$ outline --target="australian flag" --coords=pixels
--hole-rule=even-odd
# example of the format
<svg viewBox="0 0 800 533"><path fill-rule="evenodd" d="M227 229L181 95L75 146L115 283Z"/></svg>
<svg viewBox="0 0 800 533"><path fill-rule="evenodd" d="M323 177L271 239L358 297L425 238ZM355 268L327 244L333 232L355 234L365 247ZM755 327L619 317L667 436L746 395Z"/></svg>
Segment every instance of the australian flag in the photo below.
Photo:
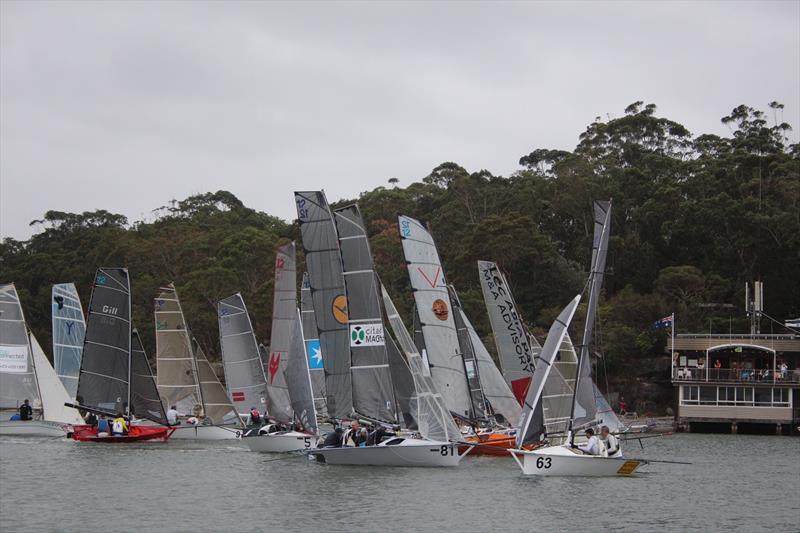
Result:
<svg viewBox="0 0 800 533"><path fill-rule="evenodd" d="M662 318L656 321L653 325L654 328L659 329L672 328L674 321L674 313L670 315Z"/></svg>

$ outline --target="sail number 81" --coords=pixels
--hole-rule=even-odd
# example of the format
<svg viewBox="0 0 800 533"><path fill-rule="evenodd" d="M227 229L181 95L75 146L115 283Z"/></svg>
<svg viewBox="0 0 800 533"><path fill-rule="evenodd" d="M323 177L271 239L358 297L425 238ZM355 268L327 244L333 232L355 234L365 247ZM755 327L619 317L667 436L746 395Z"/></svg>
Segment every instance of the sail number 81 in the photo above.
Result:
<svg viewBox="0 0 800 533"><path fill-rule="evenodd" d="M454 446L452 445L442 445L440 448L440 455L443 456L454 456Z"/></svg>
<svg viewBox="0 0 800 533"><path fill-rule="evenodd" d="M549 469L551 466L552 459L549 457L539 457L536 461L536 467L539 469Z"/></svg>

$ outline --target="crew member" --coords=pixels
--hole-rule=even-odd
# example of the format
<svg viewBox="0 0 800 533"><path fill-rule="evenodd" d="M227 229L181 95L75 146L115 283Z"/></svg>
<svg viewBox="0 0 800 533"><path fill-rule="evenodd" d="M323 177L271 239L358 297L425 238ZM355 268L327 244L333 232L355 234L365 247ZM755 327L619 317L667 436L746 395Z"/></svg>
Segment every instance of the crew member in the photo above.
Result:
<svg viewBox="0 0 800 533"><path fill-rule="evenodd" d="M368 435L368 431L366 427L362 426L358 420L352 420L349 433L347 441L352 441L354 447L362 447L367 445Z"/></svg>
<svg viewBox="0 0 800 533"><path fill-rule="evenodd" d="M326 434L323 445L324 448L336 448L341 447L342 444L343 430L340 426L336 426L332 432Z"/></svg>
<svg viewBox="0 0 800 533"><path fill-rule="evenodd" d="M622 452L617 437L610 433L608 426L601 426L600 439L605 446L608 457L618 458L622 458Z"/></svg>
<svg viewBox="0 0 800 533"><path fill-rule="evenodd" d="M583 444L578 445L577 448L589 455L600 455L600 443L598 437L594 435L594 430L591 428L587 428L585 432L588 442Z"/></svg>
<svg viewBox="0 0 800 533"><path fill-rule="evenodd" d="M112 435L117 436L123 436L127 434L129 429L126 421L122 414L118 412L116 417L113 421L112 428Z"/></svg>
<svg viewBox="0 0 800 533"><path fill-rule="evenodd" d="M19 419L23 421L29 421L33 419L33 410L29 402L29 399L25 399L23 403L19 408Z"/></svg>
<svg viewBox="0 0 800 533"><path fill-rule="evenodd" d="M166 413L167 422L170 426L180 424L178 419L180 415L179 414L174 404Z"/></svg>
<svg viewBox="0 0 800 533"><path fill-rule="evenodd" d="M104 414L101 414L99 418L96 422L97 428L97 437L104 437L109 435L110 429L109 422L106 418Z"/></svg>
<svg viewBox="0 0 800 533"><path fill-rule="evenodd" d="M250 411L250 417L252 426L253 425L260 425L262 421L261 415L257 408L253 407L252 407Z"/></svg>

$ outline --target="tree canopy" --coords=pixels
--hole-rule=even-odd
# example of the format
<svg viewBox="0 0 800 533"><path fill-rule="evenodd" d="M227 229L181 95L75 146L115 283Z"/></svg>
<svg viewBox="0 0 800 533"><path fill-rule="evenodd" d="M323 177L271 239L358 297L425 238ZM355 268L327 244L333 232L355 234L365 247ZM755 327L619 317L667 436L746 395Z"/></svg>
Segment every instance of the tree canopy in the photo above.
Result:
<svg viewBox="0 0 800 533"><path fill-rule="evenodd" d="M596 345L612 388L665 407L670 390L644 392L643 382L669 379L663 372L665 332L651 329L654 320L675 311L679 331L746 330L748 323L743 311L744 283L763 280L767 313L779 319L800 316L800 148L788 140L789 125L780 120L781 103L771 102L767 113L741 104L722 119L731 135L693 134L683 125L656 114L656 105L635 102L618 118L593 121L581 135L573 151L536 146L519 160L520 170L505 178L483 170L471 172L454 162L443 162L419 181L402 188L395 177L388 180L392 187L379 187L336 205L358 202L367 224L377 268L404 316L410 316L412 300L397 229L397 214L407 214L430 224L449 278L459 291L463 306L491 351L494 347L479 285L476 260L494 260L506 272L526 321L542 336L559 309L584 288L589 263L593 223L591 200L613 198L612 235ZM192 196L157 209L155 221L129 223L124 216L100 210L78 214L50 211L33 223L41 230L25 242L5 238L0 247L3 280L17 283L29 325L46 347L50 337L50 285L74 280L86 305L96 267L126 265L131 272L135 322L151 355L154 348L152 302L161 284L175 282L190 328L213 359L219 345L214 302L235 292L243 293L259 337L268 342L271 319L274 252L277 245L300 237L297 225L249 208L227 190Z"/></svg>

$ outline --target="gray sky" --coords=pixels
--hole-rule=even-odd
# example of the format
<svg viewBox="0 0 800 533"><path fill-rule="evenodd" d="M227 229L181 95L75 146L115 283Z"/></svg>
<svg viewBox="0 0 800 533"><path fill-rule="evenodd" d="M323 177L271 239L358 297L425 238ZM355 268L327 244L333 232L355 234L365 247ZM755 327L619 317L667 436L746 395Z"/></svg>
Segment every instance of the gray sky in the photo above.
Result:
<svg viewBox="0 0 800 533"><path fill-rule="evenodd" d="M294 218L293 190L325 188L331 200L356 196L397 176L403 186L420 179L440 162L453 160L471 171L483 169L505 176L517 170L519 157L538 147L573 149L581 132L597 116L619 116L626 105L638 99L658 104L659 114L681 122L693 132L729 133L718 120L742 102L765 109L772 99L785 103L784 120L800 129L800 2L640 3L388 3L318 4L158 2L129 3L0 2L0 235L26 239L35 230L27 225L50 209L78 212L102 208L127 215L131 221L151 216L150 210L194 193L229 189L249 206L288 219Z"/></svg>

